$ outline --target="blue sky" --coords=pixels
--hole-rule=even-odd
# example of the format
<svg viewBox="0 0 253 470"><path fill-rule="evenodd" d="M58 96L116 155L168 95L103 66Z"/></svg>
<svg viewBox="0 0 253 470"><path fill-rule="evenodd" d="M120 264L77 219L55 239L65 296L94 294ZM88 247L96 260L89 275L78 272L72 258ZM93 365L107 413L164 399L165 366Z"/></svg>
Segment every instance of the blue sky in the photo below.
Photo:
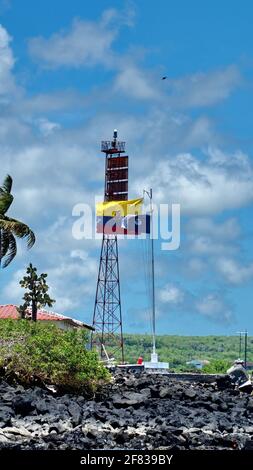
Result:
<svg viewBox="0 0 253 470"><path fill-rule="evenodd" d="M92 203L94 195L103 192L103 157L100 153L100 140L110 138L113 129L118 127L120 139L126 140L130 161L130 197L141 195L143 189L152 186L156 203L180 203L182 214L181 247L175 252L162 252L156 242L157 331L169 334L232 334L239 329L253 330L252 307L253 254L252 245L253 230L252 213L253 188L252 135L253 110L252 95L253 46L252 35L253 6L251 1L143 1L60 1L0 0L0 112L1 180L7 172L13 176L15 201L10 214L29 223L37 234L37 243L29 253L20 243L18 255L10 267L1 271L1 303L20 303L22 295L17 283L30 260L43 272L48 272L52 295L57 301L53 309L91 323L94 302L100 243L96 240L74 240L71 233L73 206L80 202ZM143 241L120 241L120 258L124 328L128 332L150 332L149 311L144 276Z"/></svg>

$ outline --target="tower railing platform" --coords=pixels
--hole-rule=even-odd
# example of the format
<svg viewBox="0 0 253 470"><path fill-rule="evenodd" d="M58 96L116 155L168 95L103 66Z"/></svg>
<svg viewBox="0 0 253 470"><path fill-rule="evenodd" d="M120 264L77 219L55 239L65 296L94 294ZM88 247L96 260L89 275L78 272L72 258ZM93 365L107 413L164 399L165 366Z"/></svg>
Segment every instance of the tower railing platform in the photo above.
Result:
<svg viewBox="0 0 253 470"><path fill-rule="evenodd" d="M125 142L121 141L102 141L101 144L101 151L107 153L118 153L125 152Z"/></svg>

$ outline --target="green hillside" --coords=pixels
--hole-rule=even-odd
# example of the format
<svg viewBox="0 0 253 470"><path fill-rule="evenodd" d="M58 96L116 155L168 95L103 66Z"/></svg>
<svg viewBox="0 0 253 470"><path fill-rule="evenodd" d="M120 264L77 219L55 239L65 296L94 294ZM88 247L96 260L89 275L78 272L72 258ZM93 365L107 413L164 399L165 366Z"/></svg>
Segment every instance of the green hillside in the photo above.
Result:
<svg viewBox="0 0 253 470"><path fill-rule="evenodd" d="M169 361L171 369L178 370L187 370L186 362L195 359L219 360L232 362L239 357L239 337L235 336L174 336L164 335L162 336L157 336L157 350L160 361ZM125 352L125 357L126 361L135 363L140 355L146 360L149 360L151 351L151 337L147 335L124 334ZM253 361L253 337L248 337L248 361ZM242 343L242 359L244 356L244 340Z"/></svg>

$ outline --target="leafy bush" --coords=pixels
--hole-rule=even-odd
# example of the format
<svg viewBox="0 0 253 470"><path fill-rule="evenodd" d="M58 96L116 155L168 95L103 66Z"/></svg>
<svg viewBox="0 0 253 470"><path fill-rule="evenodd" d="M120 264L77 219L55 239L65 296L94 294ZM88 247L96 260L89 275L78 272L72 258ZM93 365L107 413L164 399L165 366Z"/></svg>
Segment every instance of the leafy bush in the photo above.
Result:
<svg viewBox="0 0 253 470"><path fill-rule="evenodd" d="M25 320L0 320L0 366L4 372L5 376L18 378L20 382L29 384L34 381L38 381L47 384L54 384L60 389L75 392L87 392L94 391L101 382L109 380L110 375L107 370L99 361L96 353L85 349L85 343L87 343L87 332L83 330L72 330L66 331L62 330L51 323L45 324L41 322L36 323Z"/></svg>
<svg viewBox="0 0 253 470"><path fill-rule="evenodd" d="M230 361L224 360L219 360L215 359L217 360L213 360L208 364L203 367L203 372L206 373L226 373L226 372L231 366L232 365Z"/></svg>

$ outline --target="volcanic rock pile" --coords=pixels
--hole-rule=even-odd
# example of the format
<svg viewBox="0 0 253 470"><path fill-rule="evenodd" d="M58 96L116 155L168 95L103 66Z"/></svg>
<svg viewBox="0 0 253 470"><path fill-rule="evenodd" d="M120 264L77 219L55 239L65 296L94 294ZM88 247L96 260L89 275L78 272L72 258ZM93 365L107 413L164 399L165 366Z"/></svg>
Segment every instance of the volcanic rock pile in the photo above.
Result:
<svg viewBox="0 0 253 470"><path fill-rule="evenodd" d="M222 390L218 383L192 383L160 375L149 375L144 373L138 377L131 375L118 374L112 383L104 387L91 399L72 395L54 396L48 391L37 387L26 389L21 386L11 386L4 381L0 381L0 449L81 449L173 449L253 449L253 396L241 393L228 384Z"/></svg>

